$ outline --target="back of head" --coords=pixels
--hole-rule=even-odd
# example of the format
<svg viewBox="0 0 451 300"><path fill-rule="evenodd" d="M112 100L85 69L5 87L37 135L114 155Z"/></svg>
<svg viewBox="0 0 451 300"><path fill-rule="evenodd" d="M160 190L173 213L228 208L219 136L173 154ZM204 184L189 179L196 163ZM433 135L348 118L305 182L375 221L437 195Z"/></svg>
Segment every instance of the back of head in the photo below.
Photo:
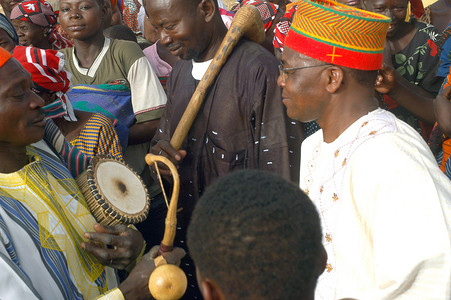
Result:
<svg viewBox="0 0 451 300"><path fill-rule="evenodd" d="M137 39L135 34L132 29L131 29L125 25L115 25L105 29L103 33L105 37L114 39L132 41L137 43Z"/></svg>
<svg viewBox="0 0 451 300"><path fill-rule="evenodd" d="M271 173L253 170L244 170L232 173L219 179L205 191L194 211L188 231L188 244L190 252L202 277L215 281L227 299L311 299L318 278L324 268L324 261L320 221L318 214L312 202L298 187Z"/></svg>

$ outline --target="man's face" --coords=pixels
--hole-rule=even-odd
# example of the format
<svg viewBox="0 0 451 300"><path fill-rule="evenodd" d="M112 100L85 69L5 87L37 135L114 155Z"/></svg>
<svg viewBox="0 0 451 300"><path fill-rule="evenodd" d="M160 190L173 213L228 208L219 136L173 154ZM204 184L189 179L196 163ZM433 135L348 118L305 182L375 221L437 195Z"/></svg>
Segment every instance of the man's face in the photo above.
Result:
<svg viewBox="0 0 451 300"><path fill-rule="evenodd" d="M0 4L5 11L6 12L11 12L13 6L22 1L18 0L0 0Z"/></svg>
<svg viewBox="0 0 451 300"><path fill-rule="evenodd" d="M31 90L32 85L31 76L15 59L12 58L0 68L0 144L12 146L25 146L38 141L43 138L45 122L42 108L44 101Z"/></svg>
<svg viewBox="0 0 451 300"><path fill-rule="evenodd" d="M0 46L9 52L12 53L16 45L15 44L14 40L10 37L8 33L2 29L0 29Z"/></svg>
<svg viewBox="0 0 451 300"><path fill-rule="evenodd" d="M206 24L200 13L198 7L192 7L191 1L175 0L145 0L145 5L146 13L152 25L156 29L161 43L168 48L172 55L176 56L186 60L198 58L206 49L208 44L204 30Z"/></svg>
<svg viewBox="0 0 451 300"><path fill-rule="evenodd" d="M315 60L300 54L288 47L284 47L281 64L285 68L289 68L308 67L304 69L288 70L280 74L278 80L278 84L282 89L282 100L287 109L287 115L291 118L303 122L307 122L315 120L321 117L326 102L322 99L324 90L321 87L321 74L328 65L323 62Z"/></svg>
<svg viewBox="0 0 451 300"><path fill-rule="evenodd" d="M60 9L59 18L63 30L73 38L79 40L87 40L95 36L99 35L99 33L103 35L103 24L107 9L104 5L100 6L96 0L60 0Z"/></svg>
<svg viewBox="0 0 451 300"><path fill-rule="evenodd" d="M16 31L19 38L19 44L22 46L30 46L39 47L45 37L44 36L45 28L26 21L12 20L12 23Z"/></svg>
<svg viewBox="0 0 451 300"><path fill-rule="evenodd" d="M392 19L387 32L387 38L394 37L399 30L404 25L407 13L408 4L408 0L366 0L365 4L367 10L373 12L377 13L382 14Z"/></svg>

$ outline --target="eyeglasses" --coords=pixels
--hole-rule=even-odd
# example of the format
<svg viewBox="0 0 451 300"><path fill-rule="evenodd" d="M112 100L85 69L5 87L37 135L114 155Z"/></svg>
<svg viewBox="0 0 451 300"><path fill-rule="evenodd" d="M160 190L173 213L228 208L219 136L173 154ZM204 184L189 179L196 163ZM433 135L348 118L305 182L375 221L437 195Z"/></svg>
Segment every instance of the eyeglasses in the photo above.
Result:
<svg viewBox="0 0 451 300"><path fill-rule="evenodd" d="M311 68L324 66L331 65L329 64L325 64L309 66L299 67L288 68L284 68L283 64L281 62L278 66L281 78L282 78L282 82L286 80L289 73L286 71L294 71L298 70Z"/></svg>

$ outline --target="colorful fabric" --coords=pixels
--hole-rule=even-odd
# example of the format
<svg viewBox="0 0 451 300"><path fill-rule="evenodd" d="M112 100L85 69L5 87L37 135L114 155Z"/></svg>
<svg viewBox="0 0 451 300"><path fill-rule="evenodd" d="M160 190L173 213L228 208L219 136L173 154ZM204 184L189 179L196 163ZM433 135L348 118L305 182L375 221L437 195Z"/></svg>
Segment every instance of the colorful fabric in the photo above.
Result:
<svg viewBox="0 0 451 300"><path fill-rule="evenodd" d="M236 6L233 9L235 13L240 8L246 5L251 5L255 6L258 10L262 18L263 24L266 32L272 25L272 23L276 16L278 8L278 5L276 5L268 1L250 0L245 0L241 2Z"/></svg>
<svg viewBox="0 0 451 300"><path fill-rule="evenodd" d="M451 179L451 158L450 160L451 152L451 139L447 139L443 141L442 146L442 150L437 157L438 159L439 164L440 168L449 179Z"/></svg>
<svg viewBox="0 0 451 300"><path fill-rule="evenodd" d="M82 173L86 169L90 162L91 157L81 152L78 148L74 147L69 143L66 140L64 136L56 125L51 119L46 124L45 128L44 139L47 143L58 156L64 160L66 164L66 167L70 172L73 178L75 178Z"/></svg>
<svg viewBox="0 0 451 300"><path fill-rule="evenodd" d="M418 30L407 46L399 52L392 55L392 62L395 69L398 73L411 83L420 87L433 95L437 95L444 78L437 77L436 72L439 61L438 48L435 42L439 34L434 26L418 22L413 17L411 21ZM420 123L417 117L413 115L404 108L398 105L396 101L387 95L383 95L384 101L388 109L399 118L409 124L420 133L421 133L425 140L429 138L431 127Z"/></svg>
<svg viewBox="0 0 451 300"><path fill-rule="evenodd" d="M382 64L386 33L390 22L389 17L357 9L329 0L319 0L315 2L305 0L300 1L292 24L285 41L285 45L300 53L325 62L355 69L366 70L378 70Z"/></svg>
<svg viewBox="0 0 451 300"><path fill-rule="evenodd" d="M158 53L158 45L157 47L159 40L152 45L144 49L143 52L149 61L155 73L158 77L163 88L166 92L166 83L172 69L172 66L162 59L160 57Z"/></svg>
<svg viewBox="0 0 451 300"><path fill-rule="evenodd" d="M118 84L117 85L107 84L102 85L75 85L68 93L71 102L74 108L78 110L96 113L101 113L111 119L116 121L112 123L114 124L122 149L126 149L128 142L128 136L129 128L137 121L135 119L131 102L131 95L130 90L126 86Z"/></svg>
<svg viewBox="0 0 451 300"><path fill-rule="evenodd" d="M273 43L274 48L279 49L282 53L283 51L284 42L289 30L295 14L297 6L298 1L290 4L286 6L286 10L284 16L280 18L280 19L276 26L275 31Z"/></svg>
<svg viewBox="0 0 451 300"><path fill-rule="evenodd" d="M12 38L16 45L19 43L18 35L17 34L13 26L10 21L5 15L0 13L0 29L2 29Z"/></svg>
<svg viewBox="0 0 451 300"><path fill-rule="evenodd" d="M446 77L449 72L451 65L451 22L446 29L441 33L436 43L438 48L440 49L440 62L441 60L439 67L437 71L437 76L442 77Z"/></svg>
<svg viewBox="0 0 451 300"><path fill-rule="evenodd" d="M71 47L72 43L67 39L62 36L55 28L57 24L57 16L54 12L51 5L47 2L42 0L32 0L21 2L12 8L10 19L13 20L19 20L29 22L42 27L49 27L50 29L48 36L49 42L55 50L63 49L67 47Z"/></svg>
<svg viewBox="0 0 451 300"><path fill-rule="evenodd" d="M411 5L411 9L412 13L416 18L420 18L425 12L424 7L422 1L423 0L409 0L409 1Z"/></svg>
<svg viewBox="0 0 451 300"><path fill-rule="evenodd" d="M0 69L12 56L13 55L6 50L0 47Z"/></svg>
<svg viewBox="0 0 451 300"><path fill-rule="evenodd" d="M55 92L57 100L45 106L43 109L47 118L56 118L63 117L69 121L77 121L71 104L65 93L71 88L70 78L71 74L66 72L64 68L65 64L64 54L54 50L47 50L31 47L17 46L14 50L14 56L31 75L38 94L41 92Z"/></svg>
<svg viewBox="0 0 451 300"><path fill-rule="evenodd" d="M101 265L97 259L81 248L80 244L84 241L84 233L92 230L96 222L88 210L86 202L81 194L75 181L54 154L47 148L36 148L29 146L26 151L31 162L17 172L6 174L0 174L0 229L2 238L0 243L8 249L7 253L2 253L21 269L26 277L30 280L42 299L91 299L116 286L117 282L109 281L105 266ZM109 274L113 271L108 269Z"/></svg>
<svg viewBox="0 0 451 300"><path fill-rule="evenodd" d="M139 32L138 15L141 6L142 6L138 0L122 0L123 4L122 10L123 21L126 26L133 30L133 32L137 33Z"/></svg>
<svg viewBox="0 0 451 300"><path fill-rule="evenodd" d="M97 113L90 118L78 136L70 142L71 144L85 154L90 156L101 155L110 155L115 158L122 159L122 150L115 130L110 120L102 114Z"/></svg>
<svg viewBox="0 0 451 300"><path fill-rule="evenodd" d="M219 11L222 19L228 30L228 27L229 29L233 20L233 18L235 14L232 12L225 10L227 9L219 8Z"/></svg>

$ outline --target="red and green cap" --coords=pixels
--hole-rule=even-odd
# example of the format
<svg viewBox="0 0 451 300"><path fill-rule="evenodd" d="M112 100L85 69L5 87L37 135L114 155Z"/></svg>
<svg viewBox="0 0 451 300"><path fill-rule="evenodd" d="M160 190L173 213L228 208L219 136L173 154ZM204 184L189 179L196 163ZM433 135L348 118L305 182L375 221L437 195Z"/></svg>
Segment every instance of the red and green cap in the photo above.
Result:
<svg viewBox="0 0 451 300"><path fill-rule="evenodd" d="M391 20L386 16L354 8L343 4L328 0L320 0L314 1L305 0L299 1L296 13L285 41L286 46L302 54L321 61L350 68L362 70L379 70L382 64L386 34Z"/></svg>

